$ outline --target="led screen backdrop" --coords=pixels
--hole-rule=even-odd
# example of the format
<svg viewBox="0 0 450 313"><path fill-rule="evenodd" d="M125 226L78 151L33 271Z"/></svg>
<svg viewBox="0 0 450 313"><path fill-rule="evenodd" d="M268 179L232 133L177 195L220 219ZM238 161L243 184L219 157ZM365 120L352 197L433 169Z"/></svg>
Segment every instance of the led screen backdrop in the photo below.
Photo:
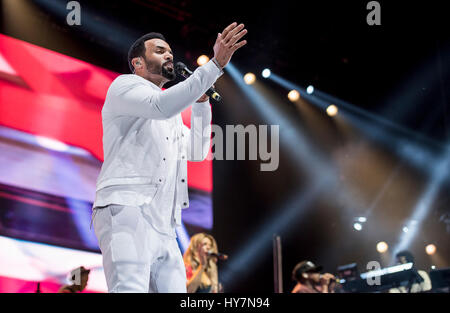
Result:
<svg viewBox="0 0 450 313"><path fill-rule="evenodd" d="M106 289L98 246L93 230L89 228L92 204L95 194L95 183L103 160L101 110L108 87L119 74L67 56L0 34L0 247L1 253L0 292L35 292L39 281L42 292L55 292L66 280L68 271L81 265L92 269L87 291L102 292ZM190 207L183 211L184 238L177 229L181 249L187 244L188 234L212 228L212 161L206 160L202 162L188 162L188 177L190 197ZM182 113L184 123L190 127L190 108Z"/></svg>

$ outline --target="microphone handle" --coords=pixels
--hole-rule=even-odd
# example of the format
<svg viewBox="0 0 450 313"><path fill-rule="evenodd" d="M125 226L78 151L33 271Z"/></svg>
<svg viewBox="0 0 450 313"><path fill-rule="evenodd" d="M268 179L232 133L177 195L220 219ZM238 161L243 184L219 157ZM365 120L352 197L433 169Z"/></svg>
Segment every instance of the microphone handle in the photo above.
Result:
<svg viewBox="0 0 450 313"><path fill-rule="evenodd" d="M340 285L341 279L333 275L334 277L329 280L329 283L334 282L339 283ZM321 273L320 278L322 278L322 274Z"/></svg>
<svg viewBox="0 0 450 313"><path fill-rule="evenodd" d="M207 95L212 98L216 101L220 101L221 99L221 98L220 94L217 93L214 88L210 87L212 88L210 88L206 91L206 95Z"/></svg>
<svg viewBox="0 0 450 313"><path fill-rule="evenodd" d="M204 93L216 101L220 101L222 98L218 92L212 87L211 87ZM191 71L186 67L182 69L180 74L185 78L187 78L192 75L193 72Z"/></svg>
<svg viewBox="0 0 450 313"><path fill-rule="evenodd" d="M214 257L216 257L221 260L225 260L229 257L226 254L220 253L209 252L208 255Z"/></svg>

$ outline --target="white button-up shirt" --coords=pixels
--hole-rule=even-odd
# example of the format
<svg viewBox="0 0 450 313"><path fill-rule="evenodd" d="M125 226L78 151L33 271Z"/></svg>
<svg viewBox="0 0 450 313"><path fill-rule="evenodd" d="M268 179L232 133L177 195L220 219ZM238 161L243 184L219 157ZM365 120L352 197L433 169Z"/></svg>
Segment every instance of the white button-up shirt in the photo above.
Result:
<svg viewBox="0 0 450 313"><path fill-rule="evenodd" d="M174 228L181 223L181 209L189 207L187 176L187 161L203 161L209 152L211 132L211 110L209 102L195 103L223 73L212 60L197 69L189 78L165 90L161 89L151 82L137 75L131 74L120 75L112 83L108 90L102 112L104 162L97 180L96 197L93 208L102 207L112 204L143 207L150 220L153 227L160 232L171 235L175 234ZM192 104L191 129L185 126L182 121L181 112Z"/></svg>

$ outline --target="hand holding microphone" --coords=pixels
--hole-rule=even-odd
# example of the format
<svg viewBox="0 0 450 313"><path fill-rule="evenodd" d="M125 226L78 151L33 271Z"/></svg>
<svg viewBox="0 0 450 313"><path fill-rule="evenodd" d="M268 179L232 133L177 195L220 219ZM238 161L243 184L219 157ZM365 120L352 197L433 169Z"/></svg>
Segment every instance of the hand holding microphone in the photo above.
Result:
<svg viewBox="0 0 450 313"><path fill-rule="evenodd" d="M180 62L177 62L175 66L175 69L176 73L186 78L187 78L193 74L193 72L187 68L187 67L184 63ZM217 101L221 101L221 97L219 93L218 94L214 87L210 87L206 92L205 94L210 97Z"/></svg>
<svg viewBox="0 0 450 313"><path fill-rule="evenodd" d="M338 280L333 274L327 273L323 273L325 274L321 274L320 277L321 283L324 284L328 285L333 282L337 282Z"/></svg>
<svg viewBox="0 0 450 313"><path fill-rule="evenodd" d="M223 261L227 260L228 259L228 255L218 252L216 253L212 252L208 252L207 255L210 257L215 257L220 260Z"/></svg>

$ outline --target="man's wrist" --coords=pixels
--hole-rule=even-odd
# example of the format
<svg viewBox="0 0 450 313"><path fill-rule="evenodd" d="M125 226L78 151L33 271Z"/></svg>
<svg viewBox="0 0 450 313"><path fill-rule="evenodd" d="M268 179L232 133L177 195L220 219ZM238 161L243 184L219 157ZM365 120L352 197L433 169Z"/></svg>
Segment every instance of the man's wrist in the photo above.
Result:
<svg viewBox="0 0 450 313"><path fill-rule="evenodd" d="M213 63L217 66L220 71L223 71L223 68L219 63L215 57L212 58Z"/></svg>

